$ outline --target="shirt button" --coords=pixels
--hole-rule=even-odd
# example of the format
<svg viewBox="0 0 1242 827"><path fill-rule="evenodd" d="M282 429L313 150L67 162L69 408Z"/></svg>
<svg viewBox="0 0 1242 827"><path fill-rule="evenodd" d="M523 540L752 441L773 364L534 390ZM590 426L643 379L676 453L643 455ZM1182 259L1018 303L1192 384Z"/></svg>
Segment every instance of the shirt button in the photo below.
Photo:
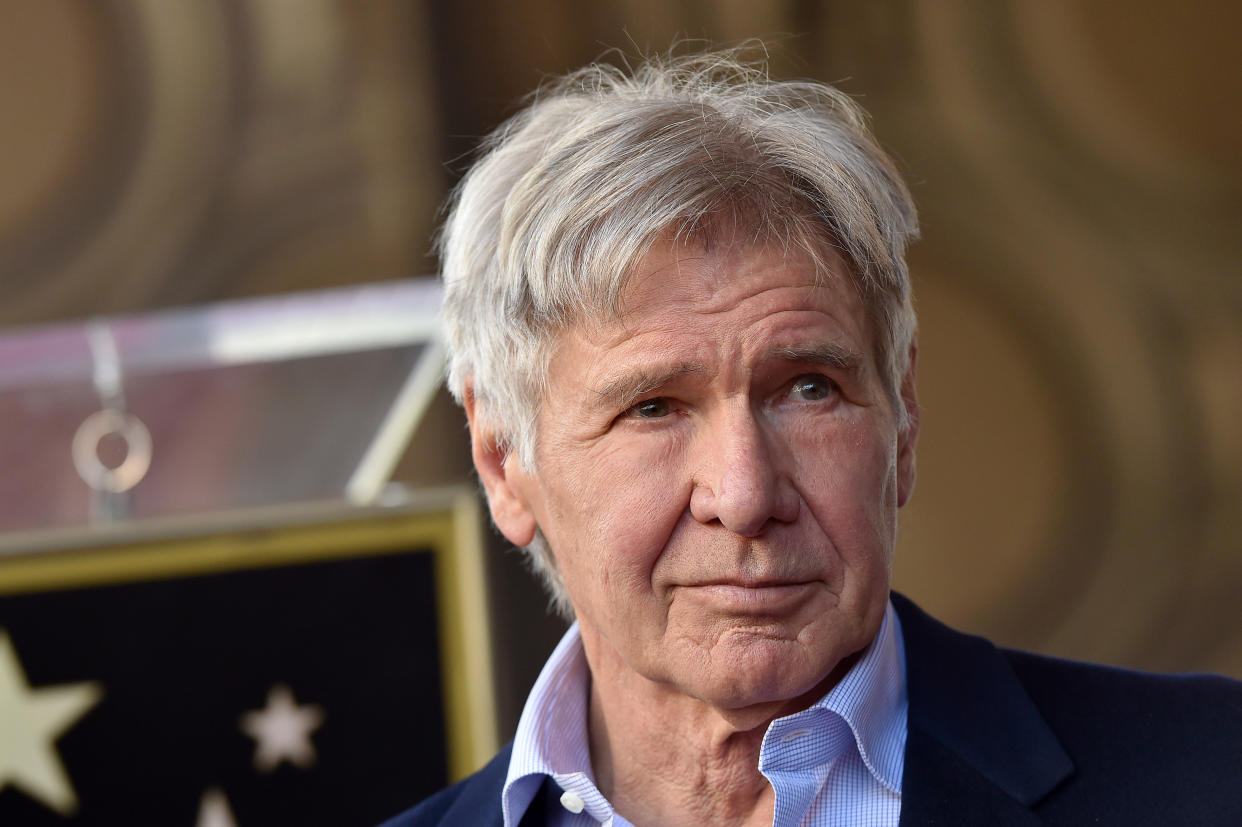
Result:
<svg viewBox="0 0 1242 827"><path fill-rule="evenodd" d="M584 810L585 803L581 797L571 791L565 791L559 799L563 807L571 813L578 814Z"/></svg>
<svg viewBox="0 0 1242 827"><path fill-rule="evenodd" d="M810 734L810 730L803 729L786 734L781 738L782 742L789 742L806 736Z"/></svg>

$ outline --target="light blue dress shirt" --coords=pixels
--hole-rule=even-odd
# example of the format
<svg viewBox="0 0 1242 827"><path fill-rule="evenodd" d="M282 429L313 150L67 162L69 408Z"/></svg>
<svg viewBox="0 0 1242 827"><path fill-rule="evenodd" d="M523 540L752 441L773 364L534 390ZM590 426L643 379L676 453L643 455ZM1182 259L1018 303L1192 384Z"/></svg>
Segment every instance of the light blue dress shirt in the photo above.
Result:
<svg viewBox="0 0 1242 827"><path fill-rule="evenodd" d="M877 636L857 663L836 686L807 710L772 721L761 745L759 769L775 790L774 827L845 827L895 827L899 821L907 712L904 652L899 621L890 602ZM553 827L631 827L596 787L590 759L587 728L590 675L576 623L572 625L550 657L526 702L517 731L502 798L505 827L516 827L549 775L563 790L562 807L551 816Z"/></svg>

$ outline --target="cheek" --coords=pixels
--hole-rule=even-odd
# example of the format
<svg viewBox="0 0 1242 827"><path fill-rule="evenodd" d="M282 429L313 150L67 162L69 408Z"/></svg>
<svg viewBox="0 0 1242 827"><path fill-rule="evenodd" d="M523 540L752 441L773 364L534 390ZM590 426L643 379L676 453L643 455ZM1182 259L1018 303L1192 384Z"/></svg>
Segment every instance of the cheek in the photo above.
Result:
<svg viewBox="0 0 1242 827"><path fill-rule="evenodd" d="M843 557L863 558L875 554L877 544L881 544L884 556L890 554L896 513L896 453L894 440L885 440L863 422L828 433L820 433L806 449L800 452L797 472L804 499L825 533Z"/></svg>
<svg viewBox="0 0 1242 827"><path fill-rule="evenodd" d="M562 567L567 578L583 585L588 579L610 590L632 591L650 587L650 574L689 501L689 483L681 469L684 464L670 440L649 439L597 444L567 468L549 469L548 477L565 481L549 500L550 539L559 550L573 549ZM571 571L577 563L586 565L582 571Z"/></svg>

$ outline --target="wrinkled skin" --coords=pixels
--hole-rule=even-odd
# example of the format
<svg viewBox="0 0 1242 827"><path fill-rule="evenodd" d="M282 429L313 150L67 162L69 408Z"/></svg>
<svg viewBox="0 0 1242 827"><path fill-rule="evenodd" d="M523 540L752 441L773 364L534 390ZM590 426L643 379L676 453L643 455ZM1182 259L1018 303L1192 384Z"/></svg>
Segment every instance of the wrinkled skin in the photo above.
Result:
<svg viewBox="0 0 1242 827"><path fill-rule="evenodd" d="M917 417L912 366L900 389L910 422L902 429L879 373L864 309L843 269L817 287L812 260L801 251L723 244L710 249L665 243L652 248L624 289L619 318L584 321L562 333L557 343L539 419L535 470L529 473L503 451L468 401L476 461L498 526L510 541L525 546L539 527L549 542L580 624L595 688L591 724L614 732L654 708L709 733L716 743L810 704L840 676L833 670L872 641L886 608L898 509L913 490ZM592 732L593 752L608 747Z"/></svg>

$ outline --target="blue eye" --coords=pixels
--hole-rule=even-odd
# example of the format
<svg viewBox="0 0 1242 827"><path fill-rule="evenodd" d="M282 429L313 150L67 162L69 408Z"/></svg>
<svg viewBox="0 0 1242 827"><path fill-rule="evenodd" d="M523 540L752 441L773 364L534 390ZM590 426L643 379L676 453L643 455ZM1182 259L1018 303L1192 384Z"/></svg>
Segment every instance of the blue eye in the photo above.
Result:
<svg viewBox="0 0 1242 827"><path fill-rule="evenodd" d="M790 389L790 396L806 401L817 401L825 399L830 396L835 389L835 383L826 377L817 375L807 375L796 379Z"/></svg>
<svg viewBox="0 0 1242 827"><path fill-rule="evenodd" d="M672 411L669 401L663 398L653 398L638 403L627 410L626 415L636 418L661 418L669 415Z"/></svg>

